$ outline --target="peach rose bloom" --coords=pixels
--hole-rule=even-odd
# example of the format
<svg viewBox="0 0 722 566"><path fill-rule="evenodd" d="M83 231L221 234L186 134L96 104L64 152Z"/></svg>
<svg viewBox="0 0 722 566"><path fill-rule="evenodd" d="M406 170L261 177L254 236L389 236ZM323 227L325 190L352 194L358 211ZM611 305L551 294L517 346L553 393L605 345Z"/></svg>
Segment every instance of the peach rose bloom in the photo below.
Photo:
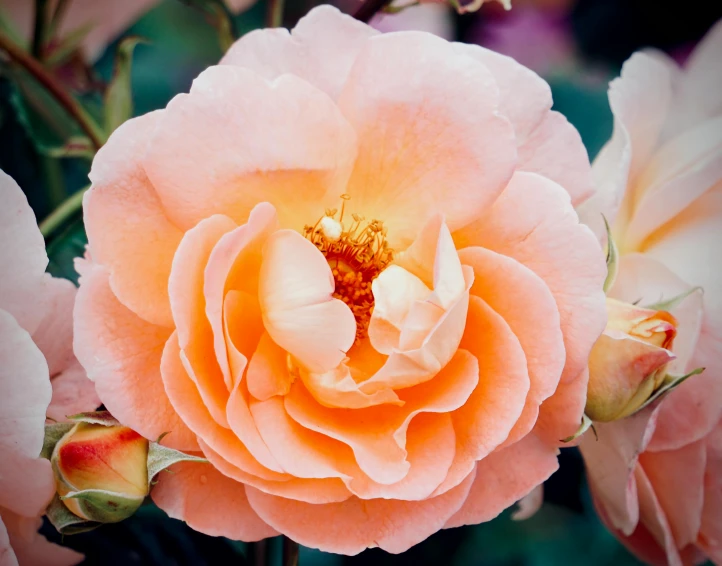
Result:
<svg viewBox="0 0 722 566"><path fill-rule="evenodd" d="M163 110L125 122L96 156L84 205L92 262L81 262L81 286L75 313L75 349L110 413L151 440L170 430L163 443L185 451L202 452L212 464L181 464L173 475L164 473L151 495L159 506L201 532L249 541L282 533L304 545L351 555L373 546L400 553L442 528L490 520L556 471L559 441L579 428L585 400L587 356L605 324L603 255L592 231L579 223L573 207L592 191L591 172L579 135L551 106L550 89L541 79L513 61L475 46L453 44L422 31L382 34L326 5L312 10L293 30L257 30L237 41L218 66L207 69Z"/></svg>
<svg viewBox="0 0 722 566"><path fill-rule="evenodd" d="M158 4L159 0L70 0L58 30L58 37L62 38L87 26L92 26L82 44L83 52L89 60L95 61L102 55L106 47L137 21L144 14ZM8 15L17 26L21 37L26 38L32 37L34 22L34 0L3 0L0 10ZM229 8L236 14L244 11L254 4L256 0L225 0ZM59 0L49 0L50 14L55 8Z"/></svg>
<svg viewBox="0 0 722 566"><path fill-rule="evenodd" d="M719 250L722 233L722 72L722 24L715 25L682 69L660 52L636 53L624 66L621 77L612 83L609 95L615 121L613 137L593 165L600 192L580 208L580 215L601 232L601 213L610 220L621 256L619 273L609 296L644 306L692 292L671 311L678 324L672 350L676 357L666 368L671 375L683 375L699 367L707 368L703 374L690 378L655 406L632 417L598 426L599 442L587 434L581 446L587 465L593 495L604 521L634 553L653 564L693 564L705 555L717 563L722 563L722 306L722 271L719 267Z"/></svg>
<svg viewBox="0 0 722 566"><path fill-rule="evenodd" d="M54 278L44 272L48 262L43 239L25 196L12 178L0 170L0 264L3 268L0 284L0 431L0 564L7 566L20 564L67 565L79 563L82 555L50 543L37 533L43 514L55 491L55 484L49 461L38 458L43 444L46 415L60 421L67 415L94 408L99 404L93 387L72 353L72 311L76 290L70 281Z"/></svg>

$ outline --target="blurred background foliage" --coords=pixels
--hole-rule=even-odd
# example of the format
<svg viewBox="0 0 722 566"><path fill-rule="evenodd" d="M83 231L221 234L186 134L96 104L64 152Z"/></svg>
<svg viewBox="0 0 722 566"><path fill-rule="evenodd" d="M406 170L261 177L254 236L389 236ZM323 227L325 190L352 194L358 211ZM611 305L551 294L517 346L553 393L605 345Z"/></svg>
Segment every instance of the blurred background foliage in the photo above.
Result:
<svg viewBox="0 0 722 566"><path fill-rule="evenodd" d="M514 9L507 13L493 1L474 14L459 16L445 5L414 7L398 15L380 15L371 22L381 30L424 29L458 41L480 44L512 56L542 75L552 86L555 107L577 127L592 159L612 133L612 119L606 96L607 85L634 50L651 46L663 49L680 63L713 23L722 16L722 2L697 2L692 6L657 0L514 0ZM52 69L56 78L72 91L92 120L108 131L127 115L139 115L165 106L174 95L188 90L192 81L204 68L217 62L230 39L265 25L267 7L263 0L221 25L213 6L220 0L161 0L89 61L77 55L78 38L52 53L64 60ZM595 515L585 486L582 461L574 448L562 452L560 470L546 483L544 507L527 521L512 521L509 511L490 523L443 531L398 557L373 549L354 557L343 557L301 548L301 566L411 565L490 566L545 566L569 564L629 566L639 564L604 528ZM39 221L87 185L90 165L88 141L77 125L34 79L0 54L0 167L14 178L25 191ZM260 553L280 558L280 540L271 540L262 545L251 545L202 535L166 515L148 502L132 519L85 534L64 538L63 543L86 554L86 565L172 565L259 564ZM77 212L46 236L50 262L48 270L55 275L77 281L72 259L83 254L86 241L81 215ZM290 26L314 5L313 0L288 0L283 22ZM11 5L34 0L0 0L0 31L21 38L8 15ZM109 83L120 93L130 85L130 97L115 105L117 112L108 116ZM353 12L359 0L337 0L342 10ZM42 533L58 543L61 537L46 523ZM128 0L94 0L99 6ZM138 44L128 36L145 38Z"/></svg>

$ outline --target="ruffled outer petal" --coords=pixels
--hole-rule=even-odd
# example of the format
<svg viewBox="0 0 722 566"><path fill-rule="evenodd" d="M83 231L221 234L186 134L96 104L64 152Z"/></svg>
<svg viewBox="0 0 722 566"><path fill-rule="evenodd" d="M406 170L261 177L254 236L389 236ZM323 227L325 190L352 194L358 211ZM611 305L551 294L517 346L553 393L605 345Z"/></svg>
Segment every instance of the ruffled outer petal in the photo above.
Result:
<svg viewBox="0 0 722 566"><path fill-rule="evenodd" d="M532 433L517 443L493 453L479 462L476 467L476 475L468 497L458 512L447 521L446 528L489 521L499 515L502 511L527 495L551 476L558 468L557 456L558 450L548 445Z"/></svg>
<svg viewBox="0 0 722 566"><path fill-rule="evenodd" d="M704 498L707 443L704 439L674 451L656 452L646 451L639 456L639 465L643 468L669 524L676 546L681 549L696 542L701 526Z"/></svg>
<svg viewBox="0 0 722 566"><path fill-rule="evenodd" d="M89 378L95 382L96 391L108 410L119 420L147 438L155 441L163 432L171 432L162 443L181 450L198 449L194 436L172 407L165 392L160 374L160 360L165 343L171 333L169 329L147 323L121 304L111 290L108 271L98 265L84 270L75 307L74 348L77 358L86 370Z"/></svg>
<svg viewBox="0 0 722 566"><path fill-rule="evenodd" d="M628 184L638 173L653 151L665 122L671 101L672 79L670 67L658 58L645 53L636 53L623 66L621 76L610 83L609 96L610 104L614 117L614 129L612 137L594 161L593 170L595 184L598 188L595 194L578 209L581 220L592 228L601 240L605 233L603 215L610 223L614 223L627 190ZM628 198L634 198L630 192ZM623 211L624 216L630 211Z"/></svg>
<svg viewBox="0 0 722 566"><path fill-rule="evenodd" d="M250 504L262 519L300 544L328 552L355 555L367 548L377 546L391 553L401 553L439 530L449 518L460 508L467 496L474 477L473 472L456 487L439 496L421 501L401 501L381 499L362 500L355 497L340 503L316 505L268 495L250 487L246 488Z"/></svg>
<svg viewBox="0 0 722 566"><path fill-rule="evenodd" d="M0 461L0 505L17 513L29 516L40 515L54 494L54 482L49 461L38 458L43 444L45 415L51 396L51 388L45 359L26 331L19 326L14 317L5 311L0 309L0 449L3 455Z"/></svg>
<svg viewBox="0 0 722 566"><path fill-rule="evenodd" d="M700 533L698 544L713 561L722 562L722 515L719 511L722 507L722 423L720 423L706 439L707 443L707 463L704 478L704 503Z"/></svg>
<svg viewBox="0 0 722 566"><path fill-rule="evenodd" d="M282 226L300 230L320 217L325 207L333 206L344 189L355 154L355 133L328 96L296 76L285 75L269 81L247 69L225 65L208 68L194 80L190 93L176 96L162 112L143 165L169 216L179 226L186 229L215 214L226 214L239 224L246 222L253 207L262 202L269 202L275 206Z"/></svg>
<svg viewBox="0 0 722 566"><path fill-rule="evenodd" d="M238 227L229 217L222 215L215 215L201 221L185 234L174 257L168 287L172 311L183 364L196 385L206 407L217 422L223 426L228 426L225 414L225 407L228 401L229 392L216 356L208 356L209 352L214 352L214 338L211 324L206 315L206 307L204 294L205 268L213 249L222 237Z"/></svg>
<svg viewBox="0 0 722 566"><path fill-rule="evenodd" d="M125 122L114 132L95 157L89 177L93 185L83 198L84 220L89 242L89 249L94 261L108 268L110 275L110 286L120 302L148 322L171 327L172 323L167 287L173 256L182 236L182 231L170 221L140 162L163 112L153 112Z"/></svg>
<svg viewBox="0 0 722 566"><path fill-rule="evenodd" d="M516 150L513 129L509 121L498 113L499 94L493 77L480 62L455 51L451 44L430 34L418 32L400 32L371 38L359 53L337 104L358 135L358 156L347 190L353 210L369 219L376 218L383 220L390 246L402 249L409 246L431 214L442 213L452 232L472 221L493 202L511 176L516 160Z"/></svg>
<svg viewBox="0 0 722 566"><path fill-rule="evenodd" d="M615 529L627 536L631 535L639 520L640 514L637 485L634 474L639 455L645 450L653 433L657 417L656 411L650 408L627 418L612 423L596 423L598 438L591 434L584 434L579 446L585 461L589 483L597 505L602 507L608 523Z"/></svg>
<svg viewBox="0 0 722 566"><path fill-rule="evenodd" d="M220 65L233 65L250 69L267 79L272 80L283 74L292 74L302 78L336 99L347 79L351 68L359 52L369 38L378 35L377 31L340 12L337 8L327 5L320 5L301 18L290 33L285 29L271 29L255 30L245 35L233 44L221 61Z"/></svg>
<svg viewBox="0 0 722 566"><path fill-rule="evenodd" d="M519 341L524 351L530 380L530 389L525 406L525 412L517 427L514 442L527 433L535 424L539 405L555 392L564 367L566 357L558 310L551 292L542 279L529 269L513 259L480 247L471 247L459 251L461 261L474 269L475 280L470 292L480 297L497 313L503 318ZM536 330L543 327L544 333Z"/></svg>
<svg viewBox="0 0 722 566"><path fill-rule="evenodd" d="M568 191L575 207L589 198L594 190L589 161L584 145L576 129L560 114L551 110L552 104L551 92L548 84L536 74L511 58L475 45L465 44L453 44L456 50L481 62L493 73L500 91L500 107L502 114L510 120L515 130L519 152L518 170L538 173L558 183Z"/></svg>
<svg viewBox="0 0 722 566"><path fill-rule="evenodd" d="M279 534L261 519L249 504L244 485L221 474L210 463L195 463L185 462L173 466L170 474L161 474L158 483L151 492L153 501L171 517L184 521L195 530L211 536L222 536L235 540L251 542Z"/></svg>
<svg viewBox="0 0 722 566"><path fill-rule="evenodd" d="M12 178L0 170L0 240L3 244L0 251L0 263L3 267L3 276L0 280L0 308L11 314L16 319L20 326L30 333L35 331L45 312L47 301L44 293L46 282L44 274L48 261L45 251L44 240L37 227L35 216L24 194Z"/></svg>
<svg viewBox="0 0 722 566"><path fill-rule="evenodd" d="M591 348L606 325L606 306L602 285L606 275L604 256L595 237L587 227L579 224L578 218L571 206L568 194L560 186L535 173L517 172L505 190L489 211L469 226L453 234L458 247L480 246L517 260L538 275L551 290L558 308L566 353L566 364L559 387L569 385L570 400L577 399L578 414L570 414L565 423L551 406L556 396L551 397L540 409L540 424L548 423L549 440L556 440L572 435L579 426L586 393L586 381L581 382Z"/></svg>
<svg viewBox="0 0 722 566"><path fill-rule="evenodd" d="M456 438L456 451L453 464L443 484L436 490L439 494L456 484L473 470L477 461L486 457L509 438L510 432L514 430L523 411L530 385L525 357L520 343L505 320L480 298L472 295L469 305L469 310L465 332L461 345L474 355L479 363L479 383L463 406L453 412L452 416Z"/></svg>

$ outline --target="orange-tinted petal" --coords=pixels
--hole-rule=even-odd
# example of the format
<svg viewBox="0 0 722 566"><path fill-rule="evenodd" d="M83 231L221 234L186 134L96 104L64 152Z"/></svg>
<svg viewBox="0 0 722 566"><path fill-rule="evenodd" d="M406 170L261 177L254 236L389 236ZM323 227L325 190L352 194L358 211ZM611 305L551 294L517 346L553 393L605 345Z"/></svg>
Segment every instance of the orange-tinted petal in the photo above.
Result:
<svg viewBox="0 0 722 566"><path fill-rule="evenodd" d="M88 373L88 377L95 382L96 391L108 410L119 420L150 440L156 440L162 433L171 432L162 443L181 450L197 449L195 438L168 400L161 378L161 357L165 343L170 334L170 329L153 325L140 318L120 303L110 288L108 271L98 265L83 273L74 311L75 324L74 349L79 360Z"/></svg>
<svg viewBox="0 0 722 566"><path fill-rule="evenodd" d="M206 307L204 293L204 273L211 252L222 237L238 227L228 216L216 215L203 220L185 234L175 255L168 285L173 317L177 330L178 341L181 349L181 358L188 373L196 384L206 406L215 420L223 426L227 426L225 411L229 393L216 356L212 355L214 351L214 338L211 325L206 315Z"/></svg>
<svg viewBox="0 0 722 566"><path fill-rule="evenodd" d="M364 217L382 220L388 229L387 237L391 246L402 249L411 243L421 228L434 213L441 213L452 231L472 221L493 202L511 176L516 159L514 134L510 123L498 113L499 95L494 79L484 66L471 58L455 52L453 45L430 34L417 32L400 32L371 38L360 50L337 104L358 134L358 157L346 191L351 198L349 206Z"/></svg>
<svg viewBox="0 0 722 566"><path fill-rule="evenodd" d="M212 330L215 354L228 389L232 389L234 383L240 376L258 341L259 333L246 331L246 327L256 320L258 273L260 269L262 245L269 234L277 228L278 223L274 207L266 203L260 203L251 211L248 222L223 235L213 249L205 267L204 279L205 313ZM241 365L232 372L228 360L237 353L244 359ZM230 290L244 292L231 298L225 296ZM237 352L229 352L231 345L226 344L230 337Z"/></svg>
<svg viewBox="0 0 722 566"><path fill-rule="evenodd" d="M453 411L464 404L479 382L478 361L465 350L458 350L454 357L432 380L397 392L405 404L400 407L384 405L360 409L332 409L321 406L297 383L285 399L285 406L292 419L307 428L338 440L352 448L356 461L362 470L374 481L386 484L398 482L406 476L410 466L406 458L407 427L416 414L425 412L442 413Z"/></svg>
<svg viewBox="0 0 722 566"><path fill-rule="evenodd" d="M341 503L315 505L265 494L251 487L246 490L252 507L265 521L290 538L306 546L326 551L351 555L357 554L367 548L377 546L390 553L401 553L439 530L464 502L473 479L473 475L444 495L420 501L399 501L382 499L362 500L355 497Z"/></svg>
<svg viewBox="0 0 722 566"><path fill-rule="evenodd" d="M193 529L212 536L222 536L235 540L250 542L274 536L278 533L260 518L250 506L247 498L244 485L222 475L208 463L185 462L174 465L171 469L172 473L160 474L158 483L151 492L153 501L171 517L185 521Z"/></svg>
<svg viewBox="0 0 722 566"><path fill-rule="evenodd" d="M297 77L287 74L270 81L247 69L224 65L208 68L195 79L190 94L177 95L162 112L143 164L169 215L180 226L186 230L214 214L227 214L239 224L247 221L251 209L261 202L269 202L275 206L282 226L300 229L322 216L325 207L332 206L343 191L355 153L355 134L329 96Z"/></svg>
<svg viewBox="0 0 722 566"><path fill-rule="evenodd" d="M495 452L478 462L476 469L476 475L468 497L459 511L446 522L446 528L489 521L497 516L505 509L528 494L547 479L558 469L557 450L542 441L532 433L519 442Z"/></svg>
<svg viewBox="0 0 722 566"><path fill-rule="evenodd" d="M459 251L461 261L474 269L475 279L470 294L481 297L487 305L502 317L521 344L526 360L530 382L530 387L524 414L509 440L514 441L525 435L535 424L539 405L556 390L565 362L565 352L558 309L551 292L542 279L527 267L511 258L480 247L471 247Z"/></svg>
<svg viewBox="0 0 722 566"><path fill-rule="evenodd" d="M471 472L476 461L486 457L506 440L522 413L530 382L524 353L518 340L502 317L494 311L481 298L472 296L470 300L466 329L461 348L467 348L479 361L479 383L465 404L452 413L457 445L455 459L448 476L438 491L444 491L457 484Z"/></svg>
<svg viewBox="0 0 722 566"><path fill-rule="evenodd" d="M173 326L168 297L168 279L174 254L183 234L181 230L169 220L153 185L149 180L141 163L149 141L162 113L154 112L127 121L116 130L96 156L89 177L93 184L85 196L83 204L85 227L88 235L90 252L94 261L108 267L111 287L120 302L143 319L152 323L169 327Z"/></svg>

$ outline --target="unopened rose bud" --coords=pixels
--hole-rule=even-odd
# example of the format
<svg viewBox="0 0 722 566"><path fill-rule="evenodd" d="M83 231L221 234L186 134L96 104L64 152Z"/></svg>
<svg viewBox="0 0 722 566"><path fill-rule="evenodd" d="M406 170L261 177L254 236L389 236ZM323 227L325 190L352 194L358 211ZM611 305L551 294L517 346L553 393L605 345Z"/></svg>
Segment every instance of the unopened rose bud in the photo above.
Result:
<svg viewBox="0 0 722 566"><path fill-rule="evenodd" d="M149 490L147 462L149 445L148 441L129 428L121 426L109 426L79 422L56 445L51 460L56 477L57 492L68 509L77 516L87 520L105 523L121 521L134 513L142 503Z"/></svg>
<svg viewBox="0 0 722 566"><path fill-rule="evenodd" d="M100 411L72 416L71 422L46 425L44 443L41 456L50 459L55 476L57 494L46 511L47 517L60 533L69 534L87 531L106 523L118 522L129 517L140 507L150 490L153 478L161 471L178 462L184 461L207 462L203 458L178 451L148 440L127 427L123 426L106 411Z"/></svg>
<svg viewBox="0 0 722 566"><path fill-rule="evenodd" d="M608 322L605 331L594 346L590 355L589 366L590 374L585 414L594 421L608 422L626 417L640 409L665 382L667 364L675 358L671 350L676 333L677 321L672 315L664 311L643 308L612 299L607 299Z"/></svg>

